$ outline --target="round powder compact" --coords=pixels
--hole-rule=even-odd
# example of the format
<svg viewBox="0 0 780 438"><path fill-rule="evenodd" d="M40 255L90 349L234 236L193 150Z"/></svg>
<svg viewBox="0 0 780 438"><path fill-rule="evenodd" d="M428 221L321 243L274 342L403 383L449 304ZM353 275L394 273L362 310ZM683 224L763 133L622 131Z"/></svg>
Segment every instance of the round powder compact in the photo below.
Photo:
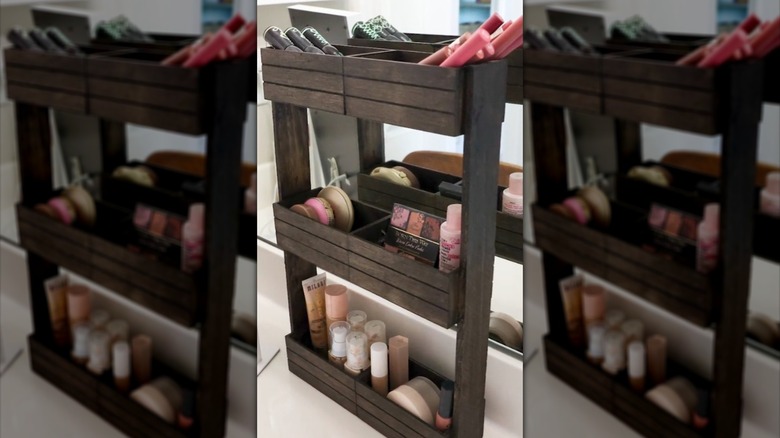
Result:
<svg viewBox="0 0 780 438"><path fill-rule="evenodd" d="M330 186L322 189L318 195L318 198L327 200L331 207L335 218L335 227L340 230L346 232L350 232L354 224L354 210L352 202L347 194L341 188Z"/></svg>
<svg viewBox="0 0 780 438"><path fill-rule="evenodd" d="M764 314L753 312L748 315L747 326L747 335L766 345L771 346L780 343L780 327L771 318Z"/></svg>
<svg viewBox="0 0 780 438"><path fill-rule="evenodd" d="M315 213L318 222L327 226L332 226L335 222L335 217L334 212L330 204L327 200L319 198L310 198L304 204L312 209Z"/></svg>
<svg viewBox="0 0 780 438"><path fill-rule="evenodd" d="M569 220L575 220L574 216L570 212L566 207L559 203L555 203L557 204L553 204L549 207L550 211L556 214Z"/></svg>
<svg viewBox="0 0 780 438"><path fill-rule="evenodd" d="M372 171L370 175L375 178L394 184L406 187L411 187L413 186L412 182L406 173L396 168L377 167Z"/></svg>
<svg viewBox="0 0 780 438"><path fill-rule="evenodd" d="M170 402L158 388L150 384L147 384L137 389L130 394L130 398L134 400L138 403L164 420L169 423L175 423L176 414Z"/></svg>
<svg viewBox="0 0 780 438"><path fill-rule="evenodd" d="M671 388L665 384L661 384L646 393L645 397L652 402L681 421L686 424L690 423L691 412L690 411L681 397Z"/></svg>
<svg viewBox="0 0 780 438"><path fill-rule="evenodd" d="M148 168L141 166L136 167L120 166L111 174L113 178L121 179L139 185L150 187L154 187L155 185L156 175Z"/></svg>
<svg viewBox="0 0 780 438"><path fill-rule="evenodd" d="M404 173L413 188L420 188L420 183L418 179L414 173L407 168L402 166L395 166L392 168L403 173Z"/></svg>
<svg viewBox="0 0 780 438"><path fill-rule="evenodd" d="M698 403L698 393L696 387L687 379L683 377L675 377L664 383L664 384L676 392L684 402L689 411L694 411Z"/></svg>
<svg viewBox="0 0 780 438"><path fill-rule="evenodd" d="M439 402L439 396L438 389L434 383L425 377L415 377L415 378L397 388L389 393L387 397L394 402L426 423L433 425Z"/></svg>
<svg viewBox="0 0 780 438"><path fill-rule="evenodd" d="M581 198L575 196L565 199L562 204L569 212L574 221L582 225L586 225L591 220L591 213L588 204Z"/></svg>
<svg viewBox="0 0 780 438"><path fill-rule="evenodd" d="M505 345L521 351L523 344L523 329L520 323L510 316L504 313L498 312L492 312L489 321L489 335Z"/></svg>
<svg viewBox="0 0 780 438"><path fill-rule="evenodd" d="M665 169L659 166L652 166L648 167L640 166L633 166L626 175L630 178L640 180L652 184L665 187L670 185L671 181L671 174Z"/></svg>
<svg viewBox="0 0 780 438"><path fill-rule="evenodd" d="M295 204L289 209L296 213L314 220L318 221L319 219L317 213L315 209L308 205L302 204Z"/></svg>
<svg viewBox="0 0 780 438"><path fill-rule="evenodd" d="M72 186L63 191L63 196L70 200L74 207L78 222L88 226L94 226L96 215L96 209L94 201L90 193L80 186Z"/></svg>
<svg viewBox="0 0 780 438"><path fill-rule="evenodd" d="M595 224L604 228L608 227L611 221L611 206L609 201L605 194L598 188L594 186L588 186L581 189L578 193L578 197L582 199L588 206Z"/></svg>
<svg viewBox="0 0 780 438"><path fill-rule="evenodd" d="M58 213L49 205L44 203L41 203L34 206L34 210L47 216L55 220L59 221L60 217Z"/></svg>

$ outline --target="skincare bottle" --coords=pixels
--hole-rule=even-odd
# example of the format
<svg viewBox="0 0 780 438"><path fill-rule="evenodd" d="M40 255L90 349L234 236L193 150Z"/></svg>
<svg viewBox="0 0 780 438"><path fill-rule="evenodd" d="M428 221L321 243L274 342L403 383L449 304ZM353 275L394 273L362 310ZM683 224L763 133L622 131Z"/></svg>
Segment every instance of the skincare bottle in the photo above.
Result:
<svg viewBox="0 0 780 438"><path fill-rule="evenodd" d="M122 341L115 342L112 348L112 357L114 381L117 388L121 393L128 393L130 386L130 348L128 344L125 340L120 340Z"/></svg>
<svg viewBox="0 0 780 438"><path fill-rule="evenodd" d="M594 323L588 327L588 344L587 357L593 364L601 365L604 359L604 340L606 329L604 325L600 323Z"/></svg>
<svg viewBox="0 0 780 438"><path fill-rule="evenodd" d="M348 313L346 319L350 324L352 331L363 332L365 331L365 325L367 320L367 316L366 312L359 310L353 310Z"/></svg>
<svg viewBox="0 0 780 438"><path fill-rule="evenodd" d="M387 343L386 334L386 327L384 322L379 320L368 321L365 325L364 330L368 338L369 347L376 343Z"/></svg>
<svg viewBox="0 0 780 438"><path fill-rule="evenodd" d="M649 375L652 381L653 385L659 385L665 382L666 378L666 359L667 341L665 337L660 335L651 335L646 341L647 366Z"/></svg>
<svg viewBox="0 0 780 438"><path fill-rule="evenodd" d="M347 289L344 285L333 284L335 285L330 285L325 288L325 300L326 326L328 329L328 345L331 345L332 341L332 335L331 328L334 323L340 321L346 321L349 306L348 301Z"/></svg>
<svg viewBox="0 0 780 438"><path fill-rule="evenodd" d="M89 360L90 348L89 340L90 336L90 327L86 324L83 324L73 327L73 348L71 354L72 359L77 363L84 366Z"/></svg>
<svg viewBox="0 0 780 438"><path fill-rule="evenodd" d="M615 375L625 367L625 335L620 330L611 330L606 333L604 340L605 346L604 345L605 355L604 361L602 364L602 369L610 374Z"/></svg>
<svg viewBox="0 0 780 438"><path fill-rule="evenodd" d="M626 317L625 313L618 309L611 309L606 311L605 318L605 322L607 329L616 329L620 327Z"/></svg>
<svg viewBox="0 0 780 438"><path fill-rule="evenodd" d="M347 350L346 361L344 365L344 369L346 373L354 377L358 376L362 370L368 368L369 364L368 338L364 332L360 331L351 331L346 337Z"/></svg>
<svg viewBox="0 0 780 438"><path fill-rule="evenodd" d="M640 320L636 319L630 319L623 322L620 326L621 332L622 330L626 337L626 345L634 341L644 341L644 324Z"/></svg>
<svg viewBox="0 0 780 438"><path fill-rule="evenodd" d="M188 219L184 224L182 228L182 253L181 260L182 264L181 268L183 272L191 273L195 272L202 266L204 254L204 238L205 206L201 203L195 203L190 206Z"/></svg>
<svg viewBox="0 0 780 438"><path fill-rule="evenodd" d="M102 375L104 371L110 367L110 338L108 333L103 330L96 330L91 332L90 337L90 356L87 365L88 370L97 375Z"/></svg>
<svg viewBox="0 0 780 438"><path fill-rule="evenodd" d="M447 273L455 271L459 268L461 259L461 222L462 204L450 204L447 210L447 220L441 225L440 234L440 239L439 270Z"/></svg>
<svg viewBox="0 0 780 438"><path fill-rule="evenodd" d="M509 187L504 190L502 200L502 211L512 216L521 217L523 216L523 174L520 172L516 172L509 175Z"/></svg>
<svg viewBox="0 0 780 438"><path fill-rule="evenodd" d="M719 250L719 219L720 212L718 203L710 203L705 206L704 217L698 226L697 233L697 271L706 274L711 272L718 266Z"/></svg>
<svg viewBox="0 0 780 438"><path fill-rule="evenodd" d="M582 302L584 323L586 330L593 324L603 322L605 315L605 292L603 287L599 285L585 285L582 289Z"/></svg>
<svg viewBox="0 0 780 438"><path fill-rule="evenodd" d="M766 181L764 189L761 190L760 197L760 212L771 217L780 218L780 172L771 172L766 175Z"/></svg>
<svg viewBox="0 0 780 438"><path fill-rule="evenodd" d="M454 382L450 380L446 380L441 384L440 397L440 402L437 414L435 420L435 425L438 430L442 432L447 431L450 427L452 420L453 396L454 386Z"/></svg>
<svg viewBox="0 0 780 438"><path fill-rule="evenodd" d="M371 368L371 381L372 387L376 392L382 396L387 396L388 390L388 350L387 345L383 342L376 342L370 346Z"/></svg>
<svg viewBox="0 0 780 438"><path fill-rule="evenodd" d="M639 340L633 340L628 347L628 374L631 386L636 392L643 392L645 385L645 369L646 357L644 344Z"/></svg>
<svg viewBox="0 0 780 438"><path fill-rule="evenodd" d="M250 187L245 190L244 197L244 209L245 213L256 215L257 209L257 176L254 172L251 177L251 183Z"/></svg>
<svg viewBox="0 0 780 438"><path fill-rule="evenodd" d="M393 390L409 381L409 374L408 370L409 360L409 343L408 338L399 335L389 339L389 362L390 382L389 390Z"/></svg>
<svg viewBox="0 0 780 438"><path fill-rule="evenodd" d="M329 361L339 368L342 369L347 359L347 354L346 337L350 330L349 322L339 321L332 324L329 329L332 341L329 353Z"/></svg>
<svg viewBox="0 0 780 438"><path fill-rule="evenodd" d="M82 324L87 324L90 322L91 308L91 296L90 291L85 285L72 285L68 287L67 294L67 313L71 329L77 325Z"/></svg>
<svg viewBox="0 0 780 438"><path fill-rule="evenodd" d="M135 381L138 385L142 385L150 381L151 377L152 359L152 340L149 336L143 335L136 335L131 342L132 352L131 350L132 371Z"/></svg>
<svg viewBox="0 0 780 438"><path fill-rule="evenodd" d="M91 315L91 329L106 329L106 325L111 319L110 314L106 311L102 309L95 309Z"/></svg>

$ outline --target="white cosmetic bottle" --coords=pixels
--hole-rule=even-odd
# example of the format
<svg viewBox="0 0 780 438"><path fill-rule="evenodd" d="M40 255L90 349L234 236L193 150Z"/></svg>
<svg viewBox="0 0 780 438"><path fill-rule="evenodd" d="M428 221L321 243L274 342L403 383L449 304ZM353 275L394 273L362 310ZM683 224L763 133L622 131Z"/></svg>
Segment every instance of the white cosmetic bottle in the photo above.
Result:
<svg viewBox="0 0 780 438"><path fill-rule="evenodd" d="M182 264L181 268L183 272L191 273L195 272L202 266L204 254L204 236L205 214L205 206L201 203L197 203L190 206L188 219L184 224L182 228L182 253L181 260Z"/></svg>
<svg viewBox="0 0 780 438"><path fill-rule="evenodd" d="M440 241L439 270L447 273L455 271L459 268L461 259L461 222L462 204L452 204L448 206L446 221L441 225L440 232Z"/></svg>
<svg viewBox="0 0 780 438"><path fill-rule="evenodd" d="M502 200L502 211L512 216L519 217L523 217L523 174L520 172L516 172L509 175L509 187L504 190Z"/></svg>
<svg viewBox="0 0 780 438"><path fill-rule="evenodd" d="M774 217L780 218L780 172L771 172L767 174L766 179L765 188L761 190L760 197L760 210L763 214Z"/></svg>
<svg viewBox="0 0 780 438"><path fill-rule="evenodd" d="M715 203L705 205L704 217L697 230L697 271L706 274L711 272L718 266L719 246L719 223L720 217L719 204Z"/></svg>

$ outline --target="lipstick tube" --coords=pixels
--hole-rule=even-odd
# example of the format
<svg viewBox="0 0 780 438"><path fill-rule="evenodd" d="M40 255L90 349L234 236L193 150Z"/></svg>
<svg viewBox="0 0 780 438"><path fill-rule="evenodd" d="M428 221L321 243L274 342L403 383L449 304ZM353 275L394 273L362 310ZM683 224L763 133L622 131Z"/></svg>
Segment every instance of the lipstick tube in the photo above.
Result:
<svg viewBox="0 0 780 438"><path fill-rule="evenodd" d="M230 33L226 30L222 29L188 58L183 65L186 68L196 68L201 67L209 63L215 58L217 57L220 51L227 48L232 43Z"/></svg>
<svg viewBox="0 0 780 438"><path fill-rule="evenodd" d="M442 48L426 58L419 62L419 64L424 65L439 65L446 60L451 53L453 51L463 43L471 36L471 32L466 32L461 36L454 41L448 46Z"/></svg>
<svg viewBox="0 0 780 438"><path fill-rule="evenodd" d="M700 68L710 68L719 66L730 59L734 54L734 53L745 45L747 41L747 36L743 30L737 29L731 34L718 46L714 48L712 52L704 57L697 66Z"/></svg>
<svg viewBox="0 0 780 438"><path fill-rule="evenodd" d="M501 35L497 37L493 44L497 53L504 53L517 39L522 37L523 33L523 24L524 20L518 19L509 26Z"/></svg>
<svg viewBox="0 0 780 438"><path fill-rule="evenodd" d="M484 49L490 42L490 34L484 30L478 30L450 56L439 65L443 67L452 67L457 68L464 65L480 50Z"/></svg>
<svg viewBox="0 0 780 438"><path fill-rule="evenodd" d="M500 14L494 12L478 29L485 30L488 34L492 34L502 27L504 21Z"/></svg>

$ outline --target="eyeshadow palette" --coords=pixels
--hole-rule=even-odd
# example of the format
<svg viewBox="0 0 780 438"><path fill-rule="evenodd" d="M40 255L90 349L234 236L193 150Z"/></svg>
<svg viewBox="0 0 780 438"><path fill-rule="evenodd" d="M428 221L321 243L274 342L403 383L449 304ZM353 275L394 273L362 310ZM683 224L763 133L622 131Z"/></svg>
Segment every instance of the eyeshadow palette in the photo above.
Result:
<svg viewBox="0 0 780 438"><path fill-rule="evenodd" d="M697 237L697 230L701 217L690 213L670 208L653 202L648 219L648 223L653 235L653 244L664 249L687 258L695 256Z"/></svg>
<svg viewBox="0 0 780 438"><path fill-rule="evenodd" d="M153 256L153 258L168 261L175 264L180 264L182 235L182 228L186 218L175 214L140 203L136 205L133 217L133 224L136 231L136 240L128 246L132 250Z"/></svg>
<svg viewBox="0 0 780 438"><path fill-rule="evenodd" d="M392 252L401 254L433 266L437 263L439 251L440 228L445 219L399 204L394 204L390 223L388 227L385 242L385 248Z"/></svg>

